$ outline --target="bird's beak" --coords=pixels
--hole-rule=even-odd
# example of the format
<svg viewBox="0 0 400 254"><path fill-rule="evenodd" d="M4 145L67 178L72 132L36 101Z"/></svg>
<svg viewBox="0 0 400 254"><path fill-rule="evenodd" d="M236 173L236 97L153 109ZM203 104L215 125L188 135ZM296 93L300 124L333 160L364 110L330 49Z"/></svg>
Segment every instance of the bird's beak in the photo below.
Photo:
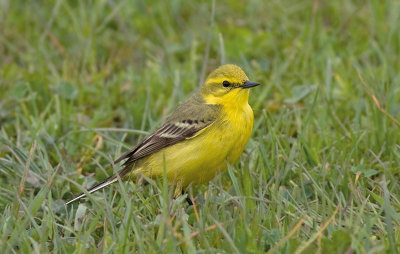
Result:
<svg viewBox="0 0 400 254"><path fill-rule="evenodd" d="M255 87L261 84L257 82L249 81L248 80L244 82L242 86L242 88L248 88Z"/></svg>

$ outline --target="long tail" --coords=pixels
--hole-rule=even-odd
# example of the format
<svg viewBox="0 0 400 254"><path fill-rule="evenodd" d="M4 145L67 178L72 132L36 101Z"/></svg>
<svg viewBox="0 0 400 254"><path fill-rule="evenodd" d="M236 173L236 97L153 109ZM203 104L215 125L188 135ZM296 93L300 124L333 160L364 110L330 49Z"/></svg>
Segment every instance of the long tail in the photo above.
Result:
<svg viewBox="0 0 400 254"><path fill-rule="evenodd" d="M122 178L121 179L131 170L132 166L125 165L124 168L115 174L109 177L103 181L99 183L96 184L88 189L87 190L88 194L93 193L113 183L118 181L118 177ZM67 205L80 199L85 197L87 195L84 193L82 193L80 194L67 202L66 201L66 205Z"/></svg>

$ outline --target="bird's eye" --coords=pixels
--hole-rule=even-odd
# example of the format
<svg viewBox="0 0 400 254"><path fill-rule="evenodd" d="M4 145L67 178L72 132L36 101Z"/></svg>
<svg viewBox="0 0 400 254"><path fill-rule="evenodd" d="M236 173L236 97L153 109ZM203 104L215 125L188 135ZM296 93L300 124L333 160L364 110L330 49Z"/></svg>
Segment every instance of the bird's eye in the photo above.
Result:
<svg viewBox="0 0 400 254"><path fill-rule="evenodd" d="M225 80L226 81L222 81L224 82L222 83L224 87L227 87L231 85L230 82Z"/></svg>

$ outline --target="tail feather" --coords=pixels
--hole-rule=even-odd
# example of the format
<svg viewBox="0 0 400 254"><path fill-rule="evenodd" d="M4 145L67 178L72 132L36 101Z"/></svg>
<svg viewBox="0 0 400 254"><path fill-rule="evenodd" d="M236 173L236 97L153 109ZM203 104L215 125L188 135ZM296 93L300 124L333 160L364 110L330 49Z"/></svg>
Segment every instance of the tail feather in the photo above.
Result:
<svg viewBox="0 0 400 254"><path fill-rule="evenodd" d="M91 187L87 189L87 192L90 194L95 192L105 187L118 181L118 177L122 178L130 171L131 167L127 165L124 168L117 173L109 177L103 181L99 183L98 183ZM66 205L81 199L82 198L86 197L86 193L82 193L80 194L67 202L66 201Z"/></svg>

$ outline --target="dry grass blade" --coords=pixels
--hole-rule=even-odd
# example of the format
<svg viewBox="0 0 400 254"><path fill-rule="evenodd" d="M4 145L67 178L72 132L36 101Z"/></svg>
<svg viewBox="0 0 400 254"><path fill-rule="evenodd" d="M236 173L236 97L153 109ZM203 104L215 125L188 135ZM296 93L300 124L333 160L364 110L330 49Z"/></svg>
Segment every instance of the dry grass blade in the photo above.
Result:
<svg viewBox="0 0 400 254"><path fill-rule="evenodd" d="M320 237L323 232L331 222L332 222L336 215L339 210L339 205L337 205L335 210L334 212L324 225L322 225L318 232L311 237L308 241L303 244L297 249L295 253L297 254L301 253L311 244L319 237Z"/></svg>
<svg viewBox="0 0 400 254"><path fill-rule="evenodd" d="M290 231L285 237L281 238L277 244L271 249L267 252L267 254L274 253L278 250L278 248L284 244L294 233L298 231L298 230L303 224L306 220L306 218L302 218Z"/></svg>
<svg viewBox="0 0 400 254"><path fill-rule="evenodd" d="M23 177L22 176L21 181L19 186L18 193L19 197L21 197L25 187L25 183L29 172L30 165L32 160L32 156L35 149L35 144L34 142L31 146L29 154L27 161L25 165Z"/></svg>
<svg viewBox="0 0 400 254"><path fill-rule="evenodd" d="M215 229L217 226L218 225L214 224L210 226L205 229L205 232ZM191 233L190 238L192 239L199 235L201 233L198 231Z"/></svg>
<svg viewBox="0 0 400 254"><path fill-rule="evenodd" d="M361 75L361 74L358 69L357 71L358 75L361 82L369 96L370 96L379 110L380 111L386 116L394 123L399 127L400 127L400 122L394 117L390 114L383 108L381 106L378 99L376 97L368 87L365 82Z"/></svg>

